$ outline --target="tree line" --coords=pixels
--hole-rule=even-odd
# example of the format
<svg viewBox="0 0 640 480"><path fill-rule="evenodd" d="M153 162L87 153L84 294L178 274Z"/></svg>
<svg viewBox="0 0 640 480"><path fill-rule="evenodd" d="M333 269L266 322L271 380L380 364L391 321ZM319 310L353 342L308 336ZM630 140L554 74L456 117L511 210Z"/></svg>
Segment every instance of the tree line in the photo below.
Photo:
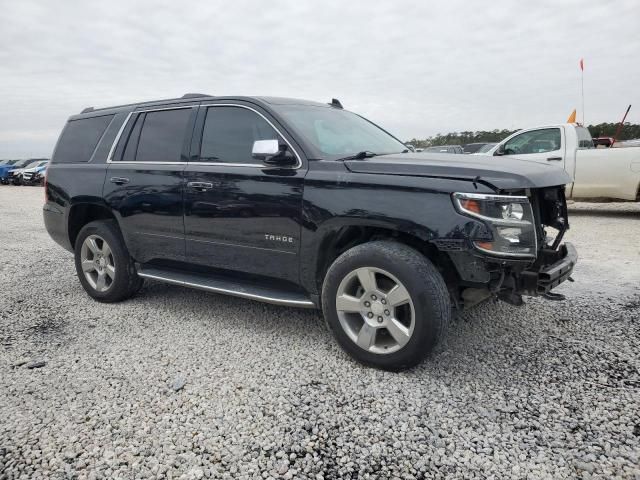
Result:
<svg viewBox="0 0 640 480"><path fill-rule="evenodd" d="M448 145L462 145L470 143L489 143L500 142L505 138L519 130L496 129L491 131L469 131L455 132L444 134L440 134L422 139L412 139L406 142L420 148L431 146ZM587 127L593 137L613 137L618 127L618 123L601 123L594 125L590 125ZM640 124L635 124L625 123L617 140L640 139Z"/></svg>

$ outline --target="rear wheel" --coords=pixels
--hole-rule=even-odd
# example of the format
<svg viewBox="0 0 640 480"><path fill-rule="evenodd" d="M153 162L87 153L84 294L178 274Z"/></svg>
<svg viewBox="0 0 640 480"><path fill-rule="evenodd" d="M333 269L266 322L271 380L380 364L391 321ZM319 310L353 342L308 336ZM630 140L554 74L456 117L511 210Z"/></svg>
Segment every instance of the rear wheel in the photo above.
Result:
<svg viewBox="0 0 640 480"><path fill-rule="evenodd" d="M416 365L431 351L443 334L450 319L451 311L448 291L441 275L428 259L408 246L389 241L375 241L352 248L339 257L330 268L325 278L322 295L323 311L327 322L340 345L350 354L362 363L390 370L399 370Z"/></svg>
<svg viewBox="0 0 640 480"><path fill-rule="evenodd" d="M141 288L143 281L136 273L134 264L127 250L115 220L102 220L92 222L83 227L78 235L75 246L75 261L77 273L81 283L87 293L93 298L102 302L115 302L123 300L132 296Z"/></svg>

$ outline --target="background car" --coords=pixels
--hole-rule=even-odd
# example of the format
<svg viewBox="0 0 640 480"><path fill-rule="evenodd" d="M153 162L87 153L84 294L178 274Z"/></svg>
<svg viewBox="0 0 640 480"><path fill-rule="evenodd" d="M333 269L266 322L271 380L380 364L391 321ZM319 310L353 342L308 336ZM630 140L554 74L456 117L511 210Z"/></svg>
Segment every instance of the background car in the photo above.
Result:
<svg viewBox="0 0 640 480"><path fill-rule="evenodd" d="M6 184L6 179L10 170L14 168L13 165L19 160L3 160L0 164L0 183L5 184Z"/></svg>
<svg viewBox="0 0 640 480"><path fill-rule="evenodd" d="M27 159L25 160L19 160L7 169L0 172L0 182L6 185L7 184L12 183L15 185L19 185L21 182L21 174L24 169L38 161L43 159Z"/></svg>
<svg viewBox="0 0 640 480"><path fill-rule="evenodd" d="M43 181L47 166L48 166L49 162L48 160L44 160L36 163L26 169L22 170L21 177L22 183L28 185L41 184Z"/></svg>
<svg viewBox="0 0 640 480"><path fill-rule="evenodd" d="M425 152L436 152L454 154L463 154L464 152L462 146L458 145L443 145L439 146L432 146L424 149Z"/></svg>
<svg viewBox="0 0 640 480"><path fill-rule="evenodd" d="M6 180L8 176L8 172L13 169L15 164L21 160L4 160L0 162L0 183L4 184L8 183Z"/></svg>

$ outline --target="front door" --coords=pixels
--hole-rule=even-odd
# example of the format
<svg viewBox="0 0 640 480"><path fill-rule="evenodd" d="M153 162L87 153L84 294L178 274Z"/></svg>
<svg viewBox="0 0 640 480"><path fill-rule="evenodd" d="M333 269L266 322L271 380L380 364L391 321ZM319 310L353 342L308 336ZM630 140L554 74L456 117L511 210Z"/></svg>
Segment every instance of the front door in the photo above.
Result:
<svg viewBox="0 0 640 480"><path fill-rule="evenodd" d="M124 130L109 164L104 187L104 197L118 218L128 249L135 260L143 263L155 260L168 260L185 261L185 247L183 217L183 170L185 169L197 107L188 106L133 112Z"/></svg>
<svg viewBox="0 0 640 480"><path fill-rule="evenodd" d="M565 154L564 148L565 142L563 138L564 133L562 128L558 127L538 129L522 132L505 142L502 154L533 161L560 166L564 168Z"/></svg>
<svg viewBox="0 0 640 480"><path fill-rule="evenodd" d="M255 107L239 104L202 105L198 118L192 151L196 151L185 171L185 230L187 261L195 264L248 273L265 275L298 282L298 258L301 228L303 181L305 172L299 155L292 146L292 142L279 132L272 121ZM291 148L298 159L298 166L290 168L268 168L258 160L252 158L252 149L254 141L275 139Z"/></svg>

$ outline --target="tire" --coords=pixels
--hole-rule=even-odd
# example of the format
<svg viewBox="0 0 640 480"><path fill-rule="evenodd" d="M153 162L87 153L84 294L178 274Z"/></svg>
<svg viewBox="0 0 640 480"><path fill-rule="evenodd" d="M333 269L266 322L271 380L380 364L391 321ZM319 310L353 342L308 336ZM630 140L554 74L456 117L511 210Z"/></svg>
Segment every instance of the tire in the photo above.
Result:
<svg viewBox="0 0 640 480"><path fill-rule="evenodd" d="M451 317L450 297L442 276L430 261L417 251L405 245L390 241L373 241L352 248L338 257L330 267L324 279L322 293L322 306L325 319L329 328L342 348L361 363L386 370L397 371L415 366L429 354L444 334Z"/></svg>
<svg viewBox="0 0 640 480"><path fill-rule="evenodd" d="M129 254L117 224L115 220L98 220L85 225L79 232L74 248L76 269L79 280L86 292L97 301L108 303L121 301L131 297L143 286L143 280L137 274L133 260ZM83 260L87 271L86 273L83 268ZM104 283L101 283L100 277L104 277Z"/></svg>

